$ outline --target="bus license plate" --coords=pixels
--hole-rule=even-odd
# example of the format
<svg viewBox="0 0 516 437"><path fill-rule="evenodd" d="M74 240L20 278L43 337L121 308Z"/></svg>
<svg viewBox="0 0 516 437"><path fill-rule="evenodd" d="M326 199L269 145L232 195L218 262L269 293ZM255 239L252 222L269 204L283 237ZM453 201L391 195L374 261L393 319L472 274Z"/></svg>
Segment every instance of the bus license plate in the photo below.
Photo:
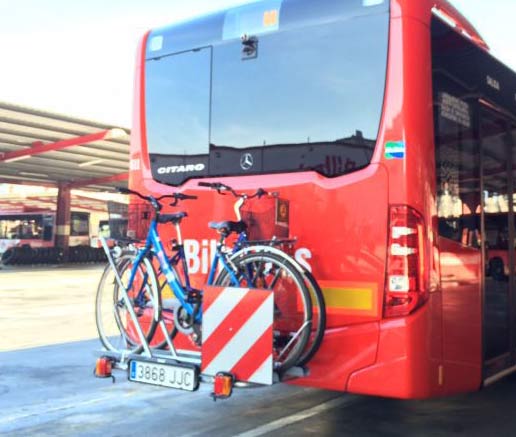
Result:
<svg viewBox="0 0 516 437"><path fill-rule="evenodd" d="M193 391L197 388L198 382L196 372L194 368L183 367L171 365L131 360L129 370L129 380L161 386L180 389L189 391Z"/></svg>

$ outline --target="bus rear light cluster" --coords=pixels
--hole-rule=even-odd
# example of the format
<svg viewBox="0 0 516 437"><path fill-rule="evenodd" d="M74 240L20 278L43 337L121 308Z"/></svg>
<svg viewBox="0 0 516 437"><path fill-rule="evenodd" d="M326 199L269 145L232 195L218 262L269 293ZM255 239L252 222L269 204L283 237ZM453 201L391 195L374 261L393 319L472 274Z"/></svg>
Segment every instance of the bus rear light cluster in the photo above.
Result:
<svg viewBox="0 0 516 437"><path fill-rule="evenodd" d="M405 205L390 206L389 221L389 234L387 264L387 275L384 306L384 317L398 317L408 315L424 303L427 299L426 262L425 226L423 217L414 209Z"/></svg>

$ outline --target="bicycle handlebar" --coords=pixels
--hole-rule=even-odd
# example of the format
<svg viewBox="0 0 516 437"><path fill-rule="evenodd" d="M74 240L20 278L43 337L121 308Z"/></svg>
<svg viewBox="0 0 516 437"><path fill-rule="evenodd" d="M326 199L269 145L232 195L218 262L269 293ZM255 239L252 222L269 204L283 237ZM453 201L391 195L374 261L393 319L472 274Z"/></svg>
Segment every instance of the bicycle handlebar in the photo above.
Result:
<svg viewBox="0 0 516 437"><path fill-rule="evenodd" d="M175 193L172 195L175 199L180 200L195 200L199 197L198 196L192 195L188 195L180 193Z"/></svg>
<svg viewBox="0 0 516 437"><path fill-rule="evenodd" d="M217 182L213 183L203 182L198 182L198 186L207 187L217 189L223 186L226 187L224 184Z"/></svg>
<svg viewBox="0 0 516 437"><path fill-rule="evenodd" d="M130 189L121 187L122 188L118 188L118 191L123 194L130 194L135 195L140 198L150 203L157 210L161 210L162 205L159 202L165 199L175 199L171 206L175 206L181 200L194 200L198 198L197 196L193 195L188 195L181 193L175 193L168 195L163 195L157 198L150 196L145 196L138 192Z"/></svg>
<svg viewBox="0 0 516 437"><path fill-rule="evenodd" d="M121 187L120 187L116 190L122 194L127 194L127 195L131 194L141 198L142 199L148 201L150 201L150 199L145 196L144 196L137 192L127 188Z"/></svg>
<svg viewBox="0 0 516 437"><path fill-rule="evenodd" d="M268 192L262 188L258 188L256 192L250 195L244 193L240 193L236 192L233 188L229 186L219 182L214 182L210 183L206 182L198 182L198 186L207 187L216 190L220 194L225 194L224 191L230 192L234 197L246 199L251 199L256 197L260 198L263 196L268 196L277 197L278 193L274 192Z"/></svg>

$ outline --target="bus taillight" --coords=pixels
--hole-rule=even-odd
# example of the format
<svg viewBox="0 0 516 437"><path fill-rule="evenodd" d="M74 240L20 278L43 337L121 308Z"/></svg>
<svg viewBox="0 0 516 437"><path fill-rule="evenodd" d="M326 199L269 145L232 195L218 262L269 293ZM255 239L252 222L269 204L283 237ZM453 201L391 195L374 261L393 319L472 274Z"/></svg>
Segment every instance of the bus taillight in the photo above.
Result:
<svg viewBox="0 0 516 437"><path fill-rule="evenodd" d="M425 275L425 228L423 216L411 207L403 205L390 206L389 238L387 262L387 273L384 306L384 317L396 317L408 315L426 301L427 297Z"/></svg>

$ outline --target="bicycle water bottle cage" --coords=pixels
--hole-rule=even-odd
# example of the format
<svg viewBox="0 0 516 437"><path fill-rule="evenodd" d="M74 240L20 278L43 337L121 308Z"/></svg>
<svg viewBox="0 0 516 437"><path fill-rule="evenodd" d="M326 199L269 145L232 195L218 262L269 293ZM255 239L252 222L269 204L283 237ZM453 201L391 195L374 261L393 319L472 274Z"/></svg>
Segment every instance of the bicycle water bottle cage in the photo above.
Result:
<svg viewBox="0 0 516 437"><path fill-rule="evenodd" d="M247 225L245 222L241 221L236 222L232 221L224 221L222 222L209 222L209 228L217 230L217 232L225 236L229 235L233 232L238 234L247 231Z"/></svg>
<svg viewBox="0 0 516 437"><path fill-rule="evenodd" d="M158 223L164 224L165 223L180 224L181 220L185 217L187 217L187 213L185 212L177 212L179 213L169 214L163 214L158 217Z"/></svg>

